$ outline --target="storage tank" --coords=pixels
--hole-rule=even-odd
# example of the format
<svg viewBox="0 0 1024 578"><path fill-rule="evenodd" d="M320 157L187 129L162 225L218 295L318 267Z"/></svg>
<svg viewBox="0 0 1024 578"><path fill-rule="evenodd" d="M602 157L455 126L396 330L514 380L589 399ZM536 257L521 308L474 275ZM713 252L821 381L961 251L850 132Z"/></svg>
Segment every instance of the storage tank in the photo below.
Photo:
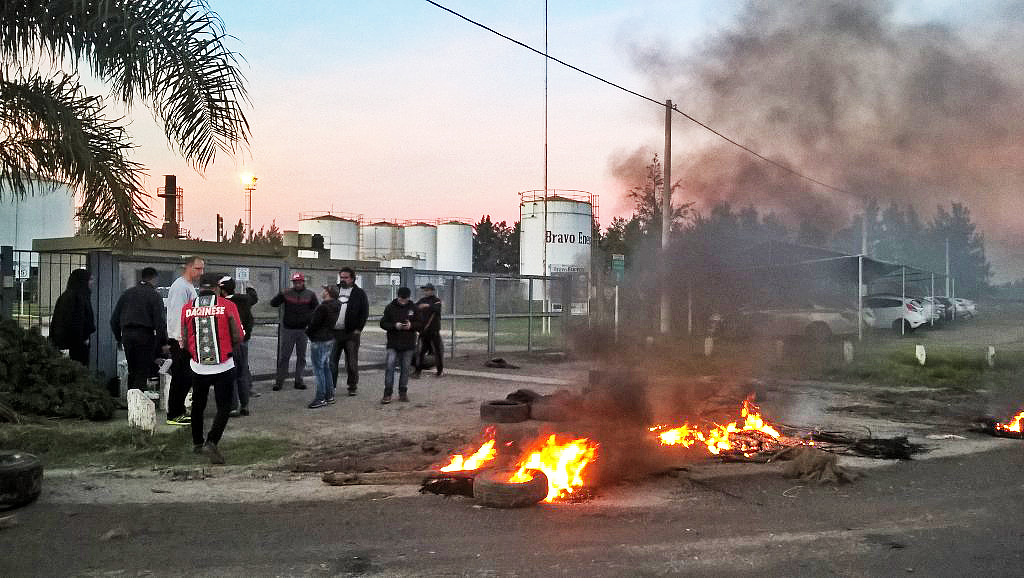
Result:
<svg viewBox="0 0 1024 578"><path fill-rule="evenodd" d="M472 252L473 244L472 225L454 220L437 225L436 230L437 247L436 260L436 270L459 272L472 272L473 264Z"/></svg>
<svg viewBox="0 0 1024 578"><path fill-rule="evenodd" d="M430 270L437 269L437 228L433 225L425 223L417 223L403 227L403 245L405 256L415 256L424 262L420 268Z"/></svg>
<svg viewBox="0 0 1024 578"><path fill-rule="evenodd" d="M400 268L405 267L422 268L422 261L421 261L414 257L402 257L389 260L387 267L390 268Z"/></svg>
<svg viewBox="0 0 1024 578"><path fill-rule="evenodd" d="M72 191L65 185L53 182L37 182L33 194L17 200L8 190L0 190L0 230L0 245L10 245L16 249L31 250L33 239L72 237L75 233L75 208Z"/></svg>
<svg viewBox="0 0 1024 578"><path fill-rule="evenodd" d="M360 258L366 260L388 260L402 253L400 233L401 229L395 224L384 221L366 225L360 227Z"/></svg>
<svg viewBox="0 0 1024 578"><path fill-rule="evenodd" d="M553 191L545 198L544 191L528 191L521 194L520 273L526 275L572 275L582 282L577 284L579 296L573 298L573 312L581 312L586 305L583 291L589 282L593 220L593 195L582 191ZM547 299L544 295L534 295L538 299ZM547 250L545 267L545 245Z"/></svg>
<svg viewBox="0 0 1024 578"><path fill-rule="evenodd" d="M299 220L299 234L321 234L324 240L324 248L330 250L331 259L354 260L358 258L359 240L359 227L357 221L328 214Z"/></svg>

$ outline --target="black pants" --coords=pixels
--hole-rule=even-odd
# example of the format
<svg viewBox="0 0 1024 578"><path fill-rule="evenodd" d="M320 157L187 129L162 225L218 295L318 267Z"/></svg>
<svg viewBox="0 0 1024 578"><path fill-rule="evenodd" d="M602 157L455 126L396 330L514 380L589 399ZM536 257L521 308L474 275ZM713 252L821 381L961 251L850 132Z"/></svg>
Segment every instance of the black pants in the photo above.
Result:
<svg viewBox="0 0 1024 578"><path fill-rule="evenodd" d="M175 419L185 414L185 407L184 402L191 387L193 373L190 367L190 361L191 357L187 350L182 348L176 340L170 340L171 356L172 361L170 390L168 397L168 419Z"/></svg>
<svg viewBox="0 0 1024 578"><path fill-rule="evenodd" d="M216 413L208 435L205 436L205 441L215 444L219 443L229 418L231 408L236 369L234 368L217 374L207 375L193 373L191 425L192 436L194 444L199 445L204 444L204 414L207 404L210 386L214 387L214 395L216 406Z"/></svg>
<svg viewBox="0 0 1024 578"><path fill-rule="evenodd" d="M334 345L331 352L330 365L333 381L336 388L339 375L339 363L342 352L344 352L347 377L347 387L349 391L356 391L359 379L358 372L358 353L360 342L360 333L352 333L337 329L334 333Z"/></svg>
<svg viewBox="0 0 1024 578"><path fill-rule="evenodd" d="M428 351L432 351L435 359L436 370L438 374L443 373L443 353L444 349L440 331L431 331L421 333L419 337L419 345L414 365L418 374L424 367L424 358Z"/></svg>
<svg viewBox="0 0 1024 578"><path fill-rule="evenodd" d="M147 382L155 367L156 339L153 329L137 327L131 327L122 329L122 346L124 350L128 368L128 378L127 389L145 389Z"/></svg>
<svg viewBox="0 0 1024 578"><path fill-rule="evenodd" d="M90 347L87 343L83 342L69 346L69 358L87 367L89 366L89 357Z"/></svg>

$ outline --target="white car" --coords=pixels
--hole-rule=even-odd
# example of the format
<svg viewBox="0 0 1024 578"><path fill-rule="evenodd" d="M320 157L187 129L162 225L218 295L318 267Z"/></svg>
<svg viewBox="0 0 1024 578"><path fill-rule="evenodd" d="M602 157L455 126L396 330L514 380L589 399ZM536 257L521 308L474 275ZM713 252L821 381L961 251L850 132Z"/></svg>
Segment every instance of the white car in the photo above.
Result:
<svg viewBox="0 0 1024 578"><path fill-rule="evenodd" d="M793 337L802 336L818 342L828 341L833 336L856 334L858 329L856 310L845 308L832 308L814 304L803 306L797 305L740 310L733 320L731 329L734 336L749 335L757 335L763 337Z"/></svg>
<svg viewBox="0 0 1024 578"><path fill-rule="evenodd" d="M928 321L923 312L923 308L914 299L897 296L886 295L866 296L863 301L864 311L864 321L867 326L874 329L882 329L891 328L901 334L911 332Z"/></svg>
<svg viewBox="0 0 1024 578"><path fill-rule="evenodd" d="M953 298L952 300L955 305L955 311L956 317L973 318L976 313L976 306L975 302L969 299L959 298Z"/></svg>

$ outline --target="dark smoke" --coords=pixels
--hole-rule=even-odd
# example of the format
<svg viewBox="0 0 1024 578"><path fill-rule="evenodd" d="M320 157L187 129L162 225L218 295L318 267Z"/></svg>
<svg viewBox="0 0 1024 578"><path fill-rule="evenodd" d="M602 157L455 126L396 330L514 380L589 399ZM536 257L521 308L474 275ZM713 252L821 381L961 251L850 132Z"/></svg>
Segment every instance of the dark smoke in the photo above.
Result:
<svg viewBox="0 0 1024 578"><path fill-rule="evenodd" d="M787 215L793 225L807 219L835 230L845 226L867 198L913 205L926 220L931 218L937 205L965 201L987 238L991 257L1024 251L1024 88L1022 2L984 5L991 18L976 20L982 24L902 23L896 18L898 3L886 1L777 0L749 3L731 28L711 36L697 53L675 56L656 46L634 46L635 64L649 74L656 94L671 95L677 106L770 158L853 193L842 195L788 174L676 118L674 138L673 180L681 179L686 200L696 200L703 211L721 200ZM1023 271L1003 271L1001 277L1018 278ZM634 162L649 162L650 156L638 155ZM614 162L625 176L624 161Z"/></svg>

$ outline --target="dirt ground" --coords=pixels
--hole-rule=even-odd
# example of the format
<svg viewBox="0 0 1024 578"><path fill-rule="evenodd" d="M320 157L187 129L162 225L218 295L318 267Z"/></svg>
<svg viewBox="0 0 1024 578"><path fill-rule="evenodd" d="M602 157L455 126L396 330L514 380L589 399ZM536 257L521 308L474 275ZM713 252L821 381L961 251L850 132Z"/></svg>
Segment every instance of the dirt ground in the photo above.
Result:
<svg viewBox="0 0 1024 578"><path fill-rule="evenodd" d="M555 355L517 355L504 357L520 369L494 369L483 366L489 355L475 355L450 361L441 379L428 372L409 384L410 403L380 404L384 378L381 370L362 371L358 396L339 396L337 404L316 410L306 409L313 390L271 391L269 380L255 384L261 396L252 401L253 416L231 419L221 446L229 465L211 467L198 460L194 466L123 470L98 467L47 471L42 500L59 503L278 502L412 496L419 490L416 483L334 486L321 482L322 471L383 473L424 470L446 461L449 454L475 445L483 429L479 405L525 387L542 395L564 390L577 394L587 390L590 370L605 367L604 361L569 360ZM767 420L796 428L844 431L879 437L904 435L930 449L920 459L957 455L1003 447L1009 442L967 432L972 418L986 409L986 394L812 382L769 382L708 377L683 379L665 376L649 378L644 418L667 423L681 418L738 419L740 403L747 394L755 392ZM629 445L643 435L640 429L628 439L603 465L615 471L614 482L629 478L633 484L648 484L644 492L613 483L599 491L595 504L632 505L665 499L650 472L685 468L692 479L741 473L778 475L776 464L723 464L698 453L660 454L654 459L633 460ZM231 465L231 437L242 434L275 436L292 440L301 450L278 463L247 466ZM551 431L578 433L583 427L532 421L501 426L499 436L528 437ZM894 462L841 456L840 465L869 469ZM599 435L618 439L614 431L606 427Z"/></svg>

